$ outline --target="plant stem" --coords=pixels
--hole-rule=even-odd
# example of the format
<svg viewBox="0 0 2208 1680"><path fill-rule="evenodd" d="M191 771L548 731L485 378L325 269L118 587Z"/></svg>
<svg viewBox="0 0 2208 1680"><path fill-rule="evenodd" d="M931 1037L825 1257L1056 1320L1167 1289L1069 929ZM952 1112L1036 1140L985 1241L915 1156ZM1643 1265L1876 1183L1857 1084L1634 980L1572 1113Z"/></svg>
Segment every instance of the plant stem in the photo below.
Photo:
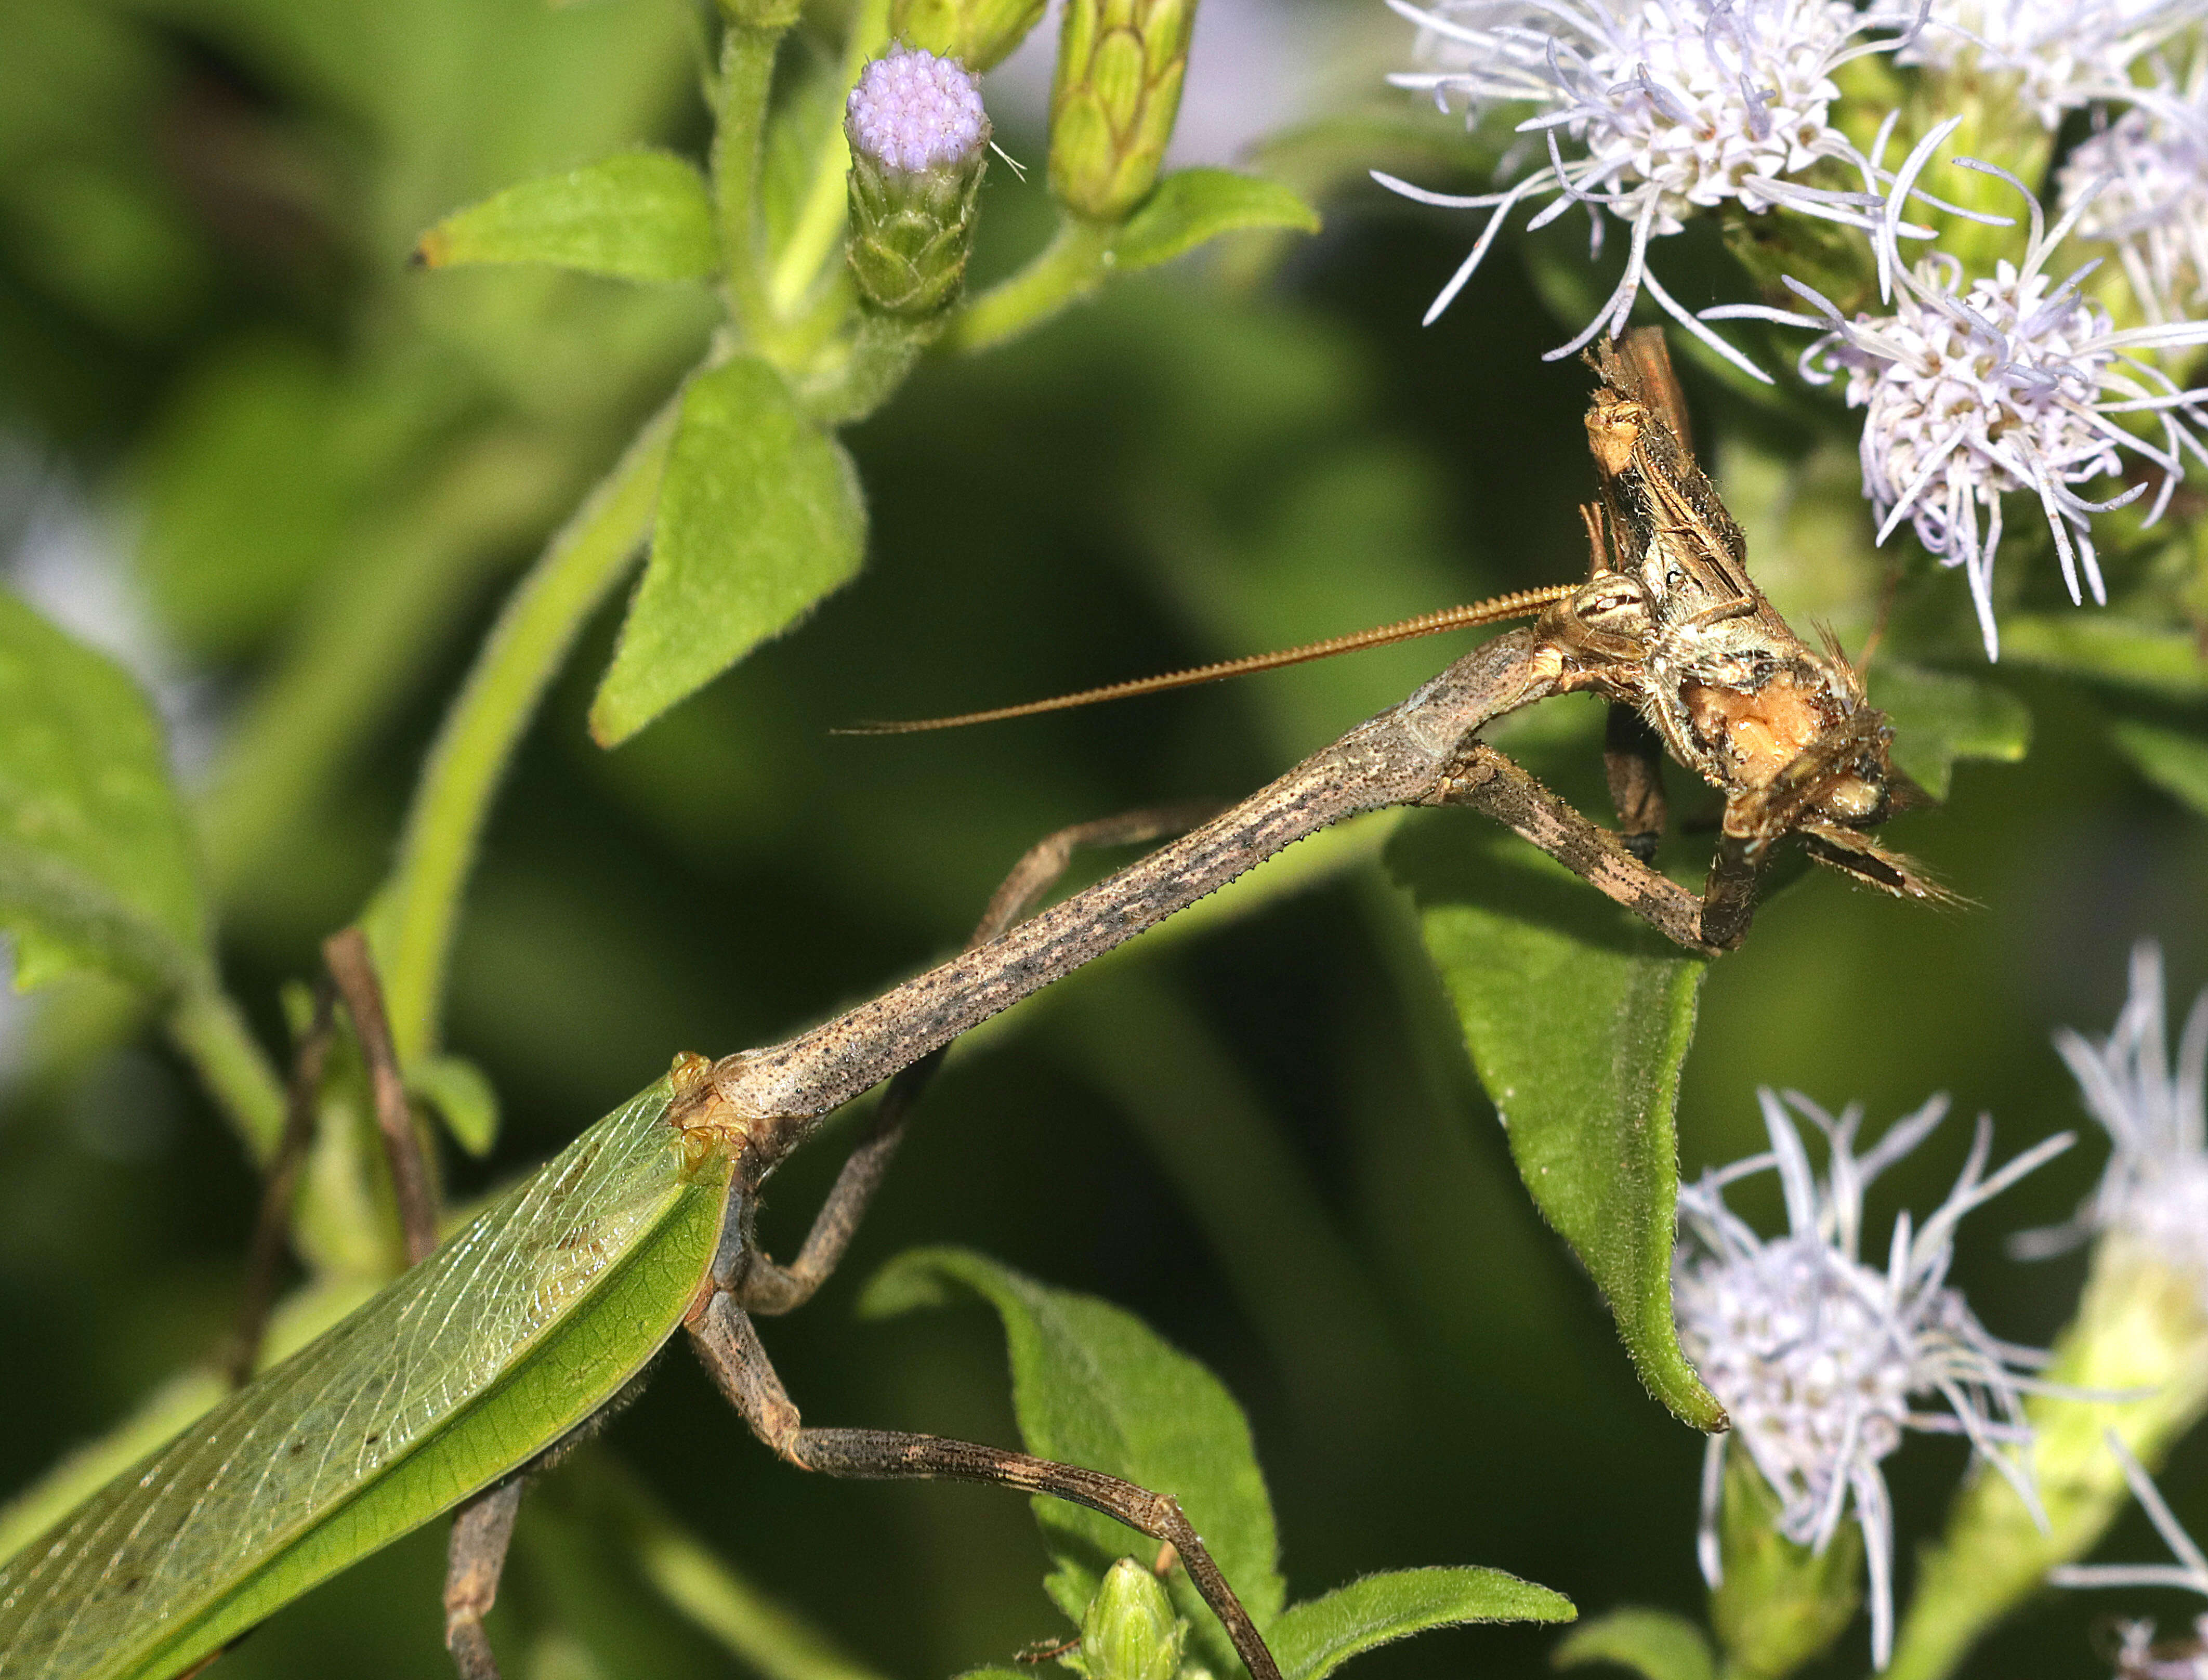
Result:
<svg viewBox="0 0 2208 1680"><path fill-rule="evenodd" d="M771 329L774 318L765 285L757 198L767 103L776 57L787 25L749 23L732 19L724 26L711 163L720 225L728 313L750 341L756 342Z"/></svg>
<svg viewBox="0 0 2208 1680"><path fill-rule="evenodd" d="M1109 269L1114 229L1067 217L1050 244L1018 273L969 304L956 320L950 336L954 345L963 351L990 348L1026 332L1100 285Z"/></svg>
<svg viewBox="0 0 2208 1680"><path fill-rule="evenodd" d="M462 893L489 807L508 760L548 685L587 620L621 578L648 532L679 407L679 396L648 422L607 477L593 490L507 601L432 747L402 837L397 865L366 918L384 981L393 1035L403 1065L435 1049L449 950Z"/></svg>
<svg viewBox="0 0 2208 1680"><path fill-rule="evenodd" d="M808 414L825 426L843 426L863 419L878 409L901 386L921 352L942 333L944 322L940 315L921 321L909 321L862 309L850 353L833 379L807 389L802 396Z"/></svg>
<svg viewBox="0 0 2208 1680"><path fill-rule="evenodd" d="M849 155L847 138L840 121L833 127L818 159L799 214L783 248L774 260L768 286L769 301L778 319L786 319L797 311L832 255L845 221ZM855 85L867 63L884 51L890 40L891 0L861 0L846 42L841 85L847 90Z"/></svg>
<svg viewBox="0 0 2208 1680"><path fill-rule="evenodd" d="M211 975L185 988L165 1023L171 1041L193 1065L206 1089L220 1105L256 1166L266 1166L274 1153L284 1126L285 1096L280 1077L246 1026L236 1005Z"/></svg>

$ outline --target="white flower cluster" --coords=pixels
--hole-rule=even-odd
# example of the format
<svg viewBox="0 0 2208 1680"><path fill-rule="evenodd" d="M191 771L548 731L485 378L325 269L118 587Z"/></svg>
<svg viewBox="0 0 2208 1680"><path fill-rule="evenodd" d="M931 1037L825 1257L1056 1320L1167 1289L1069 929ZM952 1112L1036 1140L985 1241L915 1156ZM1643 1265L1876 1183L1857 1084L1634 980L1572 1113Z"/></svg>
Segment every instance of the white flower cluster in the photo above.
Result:
<svg viewBox="0 0 2208 1680"><path fill-rule="evenodd" d="M1898 246L1900 207L1936 147L1960 121L1951 117L1921 141L1897 176L1875 237L1881 271L1893 279L1893 315L1845 321L1828 300L1790 279L1787 283L1816 313L1731 304L1704 311L1706 319L1758 318L1823 332L1801 356L1802 376L1820 384L1845 375L1847 402L1867 411L1860 449L1866 495L1873 501L1881 543L1905 519L1943 564L1965 567L1989 659L1999 657L1990 581L2002 531L2002 495L2020 489L2033 493L2052 531L2072 602L2081 602L2080 573L2097 603L2107 597L2091 531L2091 517L2156 492L2146 519L2159 518L2182 474L2184 453L2208 462L2199 429L2208 426L2208 387L2184 389L2131 351L2208 343L2208 322L2171 322L2116 331L2107 311L2079 291L2093 263L2055 283L2045 265L2093 201L2084 198L2050 229L2029 189L2002 171L1958 159L2013 182L2029 211L2031 231L2020 261L1999 261L1992 275L1967 276L1955 259L1940 253L1905 264ZM2141 483L2104 501L2088 500L2073 487L2122 471L2127 450L2157 468L2155 485ZM2125 429L2111 416L2154 413L2161 441Z"/></svg>
<svg viewBox="0 0 2208 1680"><path fill-rule="evenodd" d="M2076 227L2079 237L2115 244L2133 295L2154 321L2174 321L2208 299L2208 47L2195 51L2191 70L2181 85L2161 65L2155 87L2133 90L2139 104L2078 143L2057 172L2058 202L2064 212L2085 205Z"/></svg>
<svg viewBox="0 0 2208 1680"><path fill-rule="evenodd" d="M1891 25L1923 21L1896 55L1898 63L2018 75L2022 97L2044 127L2055 129L2068 111L2097 101L2133 98L2131 68L2140 57L2200 17L2198 0L1890 0L1873 9Z"/></svg>
<svg viewBox="0 0 2208 1680"><path fill-rule="evenodd" d="M1868 1151L1855 1153L1860 1108L1835 1118L1797 1093L1780 1099L1767 1089L1758 1093L1773 1149L1683 1186L1678 1202L1683 1235L1674 1268L1675 1307L1682 1344L1734 1421L1733 1433L1780 1501L1779 1530L1791 1539L1821 1551L1851 1509L1863 1533L1869 1578L1874 1662L1883 1669L1892 1652L1893 1514L1880 1465L1909 1430L1962 1434L2007 1478L2035 1514L2039 1502L2020 1450L2030 1440L2018 1395L2034 1383L2011 1366L2036 1365L2043 1357L1995 1341L1947 1282L1956 1225L1966 1214L2070 1144L2067 1134L2047 1140L1987 1177L1991 1124L1983 1118L1964 1171L1947 1199L1918 1230L1905 1213L1896 1221L1884 1269L1864 1264L1859 1256L1865 1189L1940 1124L1947 1106L1941 1097L1892 1125ZM1788 1234L1767 1241L1724 1204L1727 1185L1771 1167L1779 1171L1789 1221ZM1705 1467L1698 1557L1712 1585L1722 1579L1717 1524L1727 1437L1712 1437ZM1829 1155L1824 1179L1815 1174L1788 1105L1824 1134ZM1943 1398L1946 1412L1915 1410L1916 1396Z"/></svg>
<svg viewBox="0 0 2208 1680"><path fill-rule="evenodd" d="M1426 314L1429 323L1446 308L1479 267L1515 205L1533 196L1561 195L1529 225L1542 226L1575 203L1587 206L1599 251L1606 212L1631 228L1624 274L1593 321L1549 358L1569 356L1604 331L1621 331L1641 289L1689 330L1761 380L1765 375L1677 303L1646 266L1649 241L1678 232L1693 212L1735 200L1751 212L1779 207L1867 227L1879 197L1872 165L1831 120L1834 69L1857 55L1891 48L1893 39L1857 40L1871 22L1847 0L1437 0L1431 8L1391 0L1389 4L1421 27L1420 56L1435 68L1391 76L1396 85L1430 92L1445 109L1457 98L1473 118L1497 102L1532 107L1517 130L1545 148L1547 160L1504 190L1473 195L1437 195L1376 171L1380 183L1420 203L1494 211L1473 249ZM1794 178L1831 161L1861 177L1864 191L1843 190Z"/></svg>
<svg viewBox="0 0 2208 1680"><path fill-rule="evenodd" d="M2168 1053L2163 963L2159 946L2149 939L2132 951L2128 999L2108 1038L2097 1042L2067 1029L2055 1035L2055 1047L2071 1069L2087 1110L2108 1131L2114 1148L2100 1183L2072 1225L2031 1236L2025 1252L2050 1253L2091 1234L2116 1232L2133 1239L2178 1272L2197 1277L2204 1302L2208 1304L2208 1113L2204 1113L2205 1091L2208 1091L2208 988L2199 993L2185 1023L2173 1061Z"/></svg>

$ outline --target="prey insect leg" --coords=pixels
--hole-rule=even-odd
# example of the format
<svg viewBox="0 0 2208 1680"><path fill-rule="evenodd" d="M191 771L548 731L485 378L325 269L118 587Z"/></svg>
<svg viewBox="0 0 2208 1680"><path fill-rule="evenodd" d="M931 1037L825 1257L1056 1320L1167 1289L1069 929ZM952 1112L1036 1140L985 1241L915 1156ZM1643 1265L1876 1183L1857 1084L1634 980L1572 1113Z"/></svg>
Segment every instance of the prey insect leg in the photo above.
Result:
<svg viewBox="0 0 2208 1680"><path fill-rule="evenodd" d="M1280 1670L1252 1621L1174 1498L1096 1471L973 1443L901 1431L807 1427L771 1365L750 1320L729 1293L717 1293L689 1324L693 1344L717 1384L764 1443L792 1464L828 1475L868 1479L945 1479L970 1481L1047 1494L1100 1511L1158 1541L1172 1545L1208 1605L1220 1618L1253 1680L1280 1680Z"/></svg>
<svg viewBox="0 0 2208 1680"><path fill-rule="evenodd" d="M1606 715L1604 756L1605 776L1624 846L1641 862L1653 865L1666 818L1666 804L1662 777L1663 744L1654 730L1630 705L1612 702Z"/></svg>
<svg viewBox="0 0 2208 1680"><path fill-rule="evenodd" d="M890 1082L866 1136L853 1149L824 1202L796 1258L785 1268L753 1246L747 1253L727 1255L717 1269L717 1281L734 1287L740 1305L748 1312L778 1316L807 1301L839 1263L900 1143L914 1106L942 1063L946 1046L905 1068ZM1171 837L1207 821L1221 808L1214 801L1154 807L1065 828L1047 837L1024 854L992 897L965 948L969 951L996 939L1024 917L1063 874L1075 852L1083 848L1138 844Z"/></svg>

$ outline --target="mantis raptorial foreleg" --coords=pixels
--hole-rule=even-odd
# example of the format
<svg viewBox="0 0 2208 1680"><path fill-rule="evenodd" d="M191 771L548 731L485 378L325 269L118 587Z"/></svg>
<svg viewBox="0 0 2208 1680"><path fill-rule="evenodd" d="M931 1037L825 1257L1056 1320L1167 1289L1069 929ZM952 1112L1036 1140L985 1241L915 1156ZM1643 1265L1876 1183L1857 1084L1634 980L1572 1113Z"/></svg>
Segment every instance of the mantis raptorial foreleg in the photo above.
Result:
<svg viewBox="0 0 2208 1680"><path fill-rule="evenodd" d="M795 1260L783 1267L754 1247L747 1254L736 1287L739 1303L747 1312L772 1316L788 1312L807 1300L837 1265L903 1137L911 1109L944 1060L941 1047L904 1069L891 1080L873 1117L867 1137L854 1148L818 1213ZM992 897L964 949L970 951L998 938L1023 919L1063 874L1077 849L1146 843L1186 831L1217 813L1219 803L1208 801L1151 808L1065 828L1043 839L1024 854Z"/></svg>
<svg viewBox="0 0 2208 1680"><path fill-rule="evenodd" d="M1596 825L1503 754L1476 740L1455 759L1426 803L1469 806L1491 815L1689 950L1711 955L1728 946L1710 937L1710 900L1676 883L1636 856L1619 834Z"/></svg>
<svg viewBox="0 0 2208 1680"><path fill-rule="evenodd" d="M710 1374L764 1443L793 1464L825 1474L856 1479L964 1480L1046 1494L1095 1509L1174 1549L1206 1602L1219 1617L1253 1680L1280 1680L1280 1670L1253 1623L1174 1499L1099 1472L977 1443L898 1431L807 1427L768 1361L749 1318L727 1293L717 1293L690 1327L693 1342Z"/></svg>

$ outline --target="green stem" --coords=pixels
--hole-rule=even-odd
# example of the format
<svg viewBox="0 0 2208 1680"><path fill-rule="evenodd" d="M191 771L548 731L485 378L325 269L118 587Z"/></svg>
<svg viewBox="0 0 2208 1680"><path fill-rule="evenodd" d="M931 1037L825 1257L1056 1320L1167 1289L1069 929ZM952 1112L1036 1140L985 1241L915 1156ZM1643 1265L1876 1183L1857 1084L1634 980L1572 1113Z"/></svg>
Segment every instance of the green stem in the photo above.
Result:
<svg viewBox="0 0 2208 1680"><path fill-rule="evenodd" d="M651 419L546 550L506 603L434 744L402 836L397 866L367 918L382 974L395 1043L402 1061L410 1063L435 1048L448 955L460 899L489 807L510 756L583 625L622 577L649 531L679 406L679 396Z"/></svg>
<svg viewBox="0 0 2208 1680"><path fill-rule="evenodd" d="M803 399L808 414L825 426L842 426L860 421L879 408L903 381L922 350L941 334L945 322L941 315L913 321L863 309L849 357L834 378L806 390Z"/></svg>
<svg viewBox="0 0 2208 1680"><path fill-rule="evenodd" d="M847 139L841 122L834 125L819 157L799 214L783 248L775 258L768 286L769 301L778 319L789 318L798 309L832 255L844 225L848 198L847 177L850 162ZM854 87L867 63L885 51L890 41L891 0L861 0L846 41L841 87Z"/></svg>
<svg viewBox="0 0 2208 1680"><path fill-rule="evenodd" d="M754 23L730 20L724 27L716 114L716 129L711 156L729 315L753 342L771 328L773 318L764 276L758 197L768 96L778 45L789 25L775 21Z"/></svg>
<svg viewBox="0 0 2208 1680"><path fill-rule="evenodd" d="M1098 287L1108 272L1115 229L1067 217L1052 243L1021 271L969 304L959 315L951 331L951 341L959 350L972 351L992 347L1023 333Z"/></svg>
<svg viewBox="0 0 2208 1680"><path fill-rule="evenodd" d="M285 1124L285 1095L283 1080L247 1027L234 1003L211 976L185 989L165 1023L171 1041L193 1065L203 1084L225 1111L255 1164L265 1167L275 1153Z"/></svg>

